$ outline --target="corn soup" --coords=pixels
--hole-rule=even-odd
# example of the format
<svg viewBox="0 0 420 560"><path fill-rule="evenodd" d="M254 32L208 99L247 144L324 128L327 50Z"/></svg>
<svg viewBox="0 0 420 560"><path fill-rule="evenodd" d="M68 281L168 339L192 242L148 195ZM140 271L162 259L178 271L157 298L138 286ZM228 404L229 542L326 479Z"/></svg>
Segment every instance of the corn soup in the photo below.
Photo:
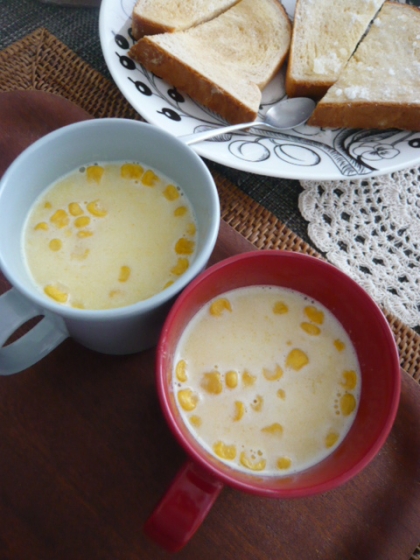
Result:
<svg viewBox="0 0 420 560"><path fill-rule="evenodd" d="M175 353L172 386L177 407L187 427L199 444L215 457L235 468L250 473L279 476L301 471L321 461L337 447L348 432L355 417L359 401L361 380L359 364L350 338L336 318L322 305L295 291L274 286L254 286L232 290L209 302L193 317L180 339Z"/></svg>
<svg viewBox="0 0 420 560"><path fill-rule="evenodd" d="M34 282L48 297L61 304L82 309L108 309L126 306L148 298L168 287L187 270L195 254L196 244L196 224L191 205L180 188L159 172L138 163L114 162L83 167L62 178L47 189L34 204L28 216L23 236L23 250L27 265Z"/></svg>

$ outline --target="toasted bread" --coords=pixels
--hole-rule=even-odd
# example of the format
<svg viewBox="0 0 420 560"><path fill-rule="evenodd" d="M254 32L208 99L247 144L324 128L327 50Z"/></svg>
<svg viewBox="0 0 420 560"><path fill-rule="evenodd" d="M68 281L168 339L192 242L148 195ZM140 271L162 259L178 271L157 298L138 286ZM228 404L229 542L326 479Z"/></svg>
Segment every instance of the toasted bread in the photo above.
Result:
<svg viewBox="0 0 420 560"><path fill-rule="evenodd" d="M137 40L146 35L183 30L214 18L240 0L138 0L133 10L132 17L132 35Z"/></svg>
<svg viewBox="0 0 420 560"><path fill-rule="evenodd" d="M282 5L276 0L242 0L214 19L187 30L144 37L131 48L130 56L152 72L187 94L196 101L218 114L228 122L235 123L251 121L256 119L261 99L261 91L277 72L285 60L288 52L291 34L291 23Z"/></svg>
<svg viewBox="0 0 420 560"><path fill-rule="evenodd" d="M336 82L318 104L308 122L309 125L333 128L366 128L381 129L394 128L420 131L420 9L410 5L391 2L386 2L363 39Z"/></svg>
<svg viewBox="0 0 420 560"><path fill-rule="evenodd" d="M318 99L323 96L331 85L336 81L341 70L354 51L358 43L385 0L297 0L293 26L293 31L286 78L286 92L289 97L303 96Z"/></svg>

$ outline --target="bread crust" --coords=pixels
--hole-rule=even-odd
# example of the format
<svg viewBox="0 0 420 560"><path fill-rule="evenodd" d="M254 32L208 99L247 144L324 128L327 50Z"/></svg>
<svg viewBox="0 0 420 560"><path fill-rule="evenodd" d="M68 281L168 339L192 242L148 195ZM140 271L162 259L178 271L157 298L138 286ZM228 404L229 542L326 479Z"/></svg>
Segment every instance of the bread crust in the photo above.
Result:
<svg viewBox="0 0 420 560"><path fill-rule="evenodd" d="M144 35L152 35L160 33L168 32L172 32L176 29L170 26L166 26L162 24L159 24L153 21L143 17L133 11L132 20L132 36L137 40L141 39Z"/></svg>
<svg viewBox="0 0 420 560"><path fill-rule="evenodd" d="M173 56L171 56L157 45L150 41L148 37L144 37L130 49L129 56L144 66L153 73L162 78L178 89L190 96L196 101L213 111L232 124L255 121L259 112L251 110L228 92L216 85L207 78ZM259 88L255 85L256 90L261 95Z"/></svg>
<svg viewBox="0 0 420 560"><path fill-rule="evenodd" d="M319 100L326 94L328 90L334 83L328 82L321 83L319 81L315 84L308 82L304 82L296 80L291 76L291 72L289 70L289 64L286 72L285 86L287 97L309 97L315 100Z"/></svg>
<svg viewBox="0 0 420 560"><path fill-rule="evenodd" d="M386 129L395 128L403 130L420 131L420 104L377 103L369 102L333 103L324 102L316 107L307 124L311 126L315 126L327 128L351 128L374 129Z"/></svg>

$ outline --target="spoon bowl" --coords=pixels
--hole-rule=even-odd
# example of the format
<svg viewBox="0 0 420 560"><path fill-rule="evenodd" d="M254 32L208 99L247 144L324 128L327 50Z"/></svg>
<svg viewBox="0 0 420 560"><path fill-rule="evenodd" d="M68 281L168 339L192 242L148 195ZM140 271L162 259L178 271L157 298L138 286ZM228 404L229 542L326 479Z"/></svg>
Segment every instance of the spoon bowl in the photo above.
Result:
<svg viewBox="0 0 420 560"><path fill-rule="evenodd" d="M279 101L270 108L262 120L245 123L241 123L224 127L209 128L208 130L187 135L180 136L179 139L188 145L194 144L220 135L226 133L249 128L261 127L279 131L290 129L305 123L312 113L316 104L311 98L297 97L299 98L289 98Z"/></svg>

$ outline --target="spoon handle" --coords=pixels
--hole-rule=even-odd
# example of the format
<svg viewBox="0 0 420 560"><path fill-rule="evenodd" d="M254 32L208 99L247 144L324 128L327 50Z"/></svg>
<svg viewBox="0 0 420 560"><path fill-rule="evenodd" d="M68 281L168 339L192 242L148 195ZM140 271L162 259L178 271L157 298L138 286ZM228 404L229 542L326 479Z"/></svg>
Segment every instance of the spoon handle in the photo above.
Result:
<svg viewBox="0 0 420 560"><path fill-rule="evenodd" d="M195 133L187 135L177 137L186 144L189 145L217 136L230 132L237 130L244 129L251 127L263 126L267 126L266 123L258 121L252 121L254 122L243 123L222 127L211 128L202 132Z"/></svg>

